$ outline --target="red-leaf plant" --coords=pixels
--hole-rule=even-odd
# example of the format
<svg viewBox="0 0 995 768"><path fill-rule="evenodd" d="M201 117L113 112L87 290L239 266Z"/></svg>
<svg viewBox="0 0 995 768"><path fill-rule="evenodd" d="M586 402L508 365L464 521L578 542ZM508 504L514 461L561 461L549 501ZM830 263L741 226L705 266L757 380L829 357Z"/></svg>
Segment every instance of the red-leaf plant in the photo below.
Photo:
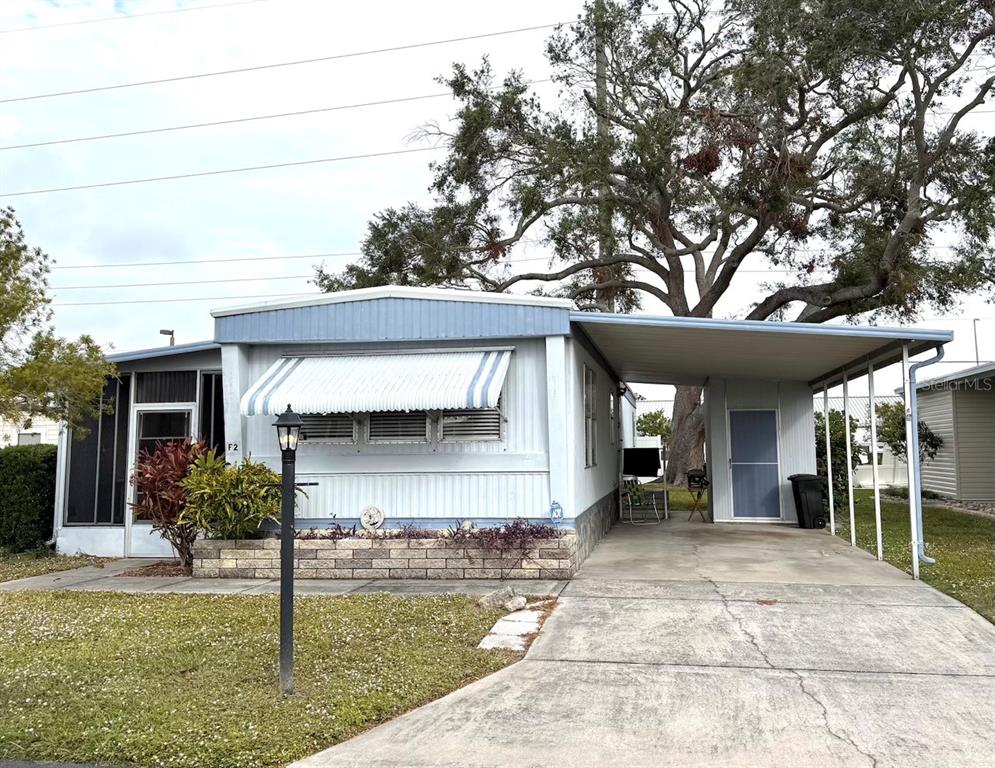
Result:
<svg viewBox="0 0 995 768"><path fill-rule="evenodd" d="M136 488L136 501L131 505L137 517L149 520L155 530L172 545L183 567L187 569L191 568L193 544L197 536L197 531L192 525L177 522L186 505L187 491L180 483L189 473L195 461L210 450L203 441L194 442L188 439L183 441L158 443L153 450L141 452L130 481Z"/></svg>

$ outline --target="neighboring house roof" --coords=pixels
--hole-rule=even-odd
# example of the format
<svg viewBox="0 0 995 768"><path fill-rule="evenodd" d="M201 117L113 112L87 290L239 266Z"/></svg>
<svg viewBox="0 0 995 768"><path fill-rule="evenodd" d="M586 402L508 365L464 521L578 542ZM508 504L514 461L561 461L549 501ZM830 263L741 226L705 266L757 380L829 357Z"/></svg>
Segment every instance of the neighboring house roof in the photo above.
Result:
<svg viewBox="0 0 995 768"><path fill-rule="evenodd" d="M850 395L849 404L851 416L861 425L869 425L869 396L865 395ZM903 403L903 397L896 395L875 395L875 405ZM844 399L840 397L829 397L829 409L844 412ZM823 410L823 397L817 394L814 398L814 410L820 414Z"/></svg>
<svg viewBox="0 0 995 768"><path fill-rule="evenodd" d="M942 376L924 380L917 382L917 389L933 388L939 385L968 380L981 378L987 376L995 376L995 363L987 363L982 365L977 366Z"/></svg>
<svg viewBox="0 0 995 768"><path fill-rule="evenodd" d="M114 363L121 363L169 356L215 350L220 349L220 344L212 341L201 341L177 345L114 353L106 355L107 360Z"/></svg>

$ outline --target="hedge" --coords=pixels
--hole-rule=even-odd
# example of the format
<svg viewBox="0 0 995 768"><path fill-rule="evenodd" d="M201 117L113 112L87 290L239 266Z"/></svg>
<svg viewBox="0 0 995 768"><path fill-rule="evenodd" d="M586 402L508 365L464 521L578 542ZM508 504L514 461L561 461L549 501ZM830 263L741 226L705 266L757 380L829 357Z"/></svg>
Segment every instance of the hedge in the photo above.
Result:
<svg viewBox="0 0 995 768"><path fill-rule="evenodd" d="M27 446L10 446L0 450L0 547L15 551L22 551L38 547L51 538L53 531L53 512L54 506L57 448L52 445L31 445Z"/></svg>

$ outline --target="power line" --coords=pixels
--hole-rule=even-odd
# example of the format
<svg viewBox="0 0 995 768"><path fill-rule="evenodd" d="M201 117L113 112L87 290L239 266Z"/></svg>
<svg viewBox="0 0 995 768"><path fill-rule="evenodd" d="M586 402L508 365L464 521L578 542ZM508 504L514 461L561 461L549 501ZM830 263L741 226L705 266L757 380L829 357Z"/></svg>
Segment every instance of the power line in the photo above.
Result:
<svg viewBox="0 0 995 768"><path fill-rule="evenodd" d="M0 34L17 33L54 28L93 24L111 21L129 20L138 18L212 9L251 4L262 2L268 2L268 0L233 0L229 2L219 3L208 5L202 5L164 10L104 17L66 22L61 22L32 26L0 30Z"/></svg>
<svg viewBox="0 0 995 768"><path fill-rule="evenodd" d="M330 163L343 161L395 156L434 151L441 147L427 147L402 150L398 150L325 158L250 166L161 176L93 183L66 187L34 189L0 194L0 198L13 197L120 186L126 185L193 178L292 167Z"/></svg>
<svg viewBox="0 0 995 768"><path fill-rule="evenodd" d="M153 282L139 283L93 285L52 286L52 291L81 290L99 290L129 288L173 286L180 286L204 284L224 284L238 282L269 281L299 279L313 279L313 273L303 275L291 275L265 276L241 278L203 279L180 281Z"/></svg>
<svg viewBox="0 0 995 768"><path fill-rule="evenodd" d="M553 28L560 26L563 22L546 24L444 39L318 57L191 74L77 89L36 94L0 99L0 104L35 100L153 85L219 76L289 67L401 51L482 39Z"/></svg>
<svg viewBox="0 0 995 768"><path fill-rule="evenodd" d="M331 252L327 253L292 255L244 257L238 257L215 259L199 259L147 262L106 263L102 264L59 265L51 266L52 270L138 267L206 264L263 261L328 258L335 257L353 257L362 256L361 252Z"/></svg>
<svg viewBox="0 0 995 768"><path fill-rule="evenodd" d="M451 95L447 92L366 102L255 116L251 116L214 121L120 132L62 139L49 140L15 145L0 146L0 151L83 142L184 130L298 116L392 104L411 102L438 98Z"/></svg>
<svg viewBox="0 0 995 768"><path fill-rule="evenodd" d="M69 138L40 141L14 145L0 146L0 151L74 143L152 134L242 123L254 121L292 117L402 103L433 99L451 96L450 92L403 97L294 111L179 125ZM552 81L548 78L526 82L529 85L547 83Z"/></svg>
<svg viewBox="0 0 995 768"><path fill-rule="evenodd" d="M192 297L157 299L117 300L109 301L70 302L66 303L55 302L50 306L60 306L65 307L76 306L118 305L160 303L174 303L208 301L239 301L245 299L274 298L311 295L321 295L320 291L310 294L296 292L292 293L258 294L237 296L229 295L205 297Z"/></svg>

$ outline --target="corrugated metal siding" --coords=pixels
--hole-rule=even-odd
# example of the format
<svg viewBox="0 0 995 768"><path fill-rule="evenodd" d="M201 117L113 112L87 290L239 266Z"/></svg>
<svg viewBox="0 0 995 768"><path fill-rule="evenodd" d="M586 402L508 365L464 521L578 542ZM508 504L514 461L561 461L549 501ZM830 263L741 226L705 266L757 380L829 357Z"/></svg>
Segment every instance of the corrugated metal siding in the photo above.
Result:
<svg viewBox="0 0 995 768"><path fill-rule="evenodd" d="M618 487L620 446L611 442L610 398L617 391L618 383L603 369L589 352L574 339L570 339L567 348L568 377L567 381L568 413L572 423L573 440L568 443L573 453L574 509L565 509L566 516L578 516ZM584 384L583 373L585 364L595 372L596 438L595 442L596 466L586 467L585 444Z"/></svg>
<svg viewBox="0 0 995 768"><path fill-rule="evenodd" d="M965 500L988 501L995 500L995 391L984 391L965 389L954 392L957 437L956 444L957 466L959 477L959 488L958 497Z"/></svg>
<svg viewBox="0 0 995 768"><path fill-rule="evenodd" d="M778 436L781 519L792 521L797 520L790 483L786 478L795 473L812 473L816 472L814 421L811 392L807 385L796 382L785 382L710 378L706 388L708 429L708 458L712 480L711 490L713 514L716 521L734 520L729 465L728 409L772 409L778 411L779 432Z"/></svg>
<svg viewBox="0 0 995 768"><path fill-rule="evenodd" d="M787 478L794 474L816 474L815 426L811 395L811 391L807 385L781 381L778 385L780 405L780 471L782 516L784 520L796 521L797 517L791 485Z"/></svg>
<svg viewBox="0 0 995 768"><path fill-rule="evenodd" d="M324 342L413 341L451 339L514 338L565 334L569 333L569 312L566 308L421 299L384 298L350 302L288 308L215 318L215 341L222 342L265 343L270 342Z"/></svg>
<svg viewBox="0 0 995 768"><path fill-rule="evenodd" d="M547 472L524 474L483 473L350 475L346 474L302 474L299 479L305 482L318 482L317 486L307 488L308 498L300 501L297 513L297 518L357 518L365 506L374 505L383 510L388 519L405 518L447 518L451 519L488 518L547 517L549 505Z"/></svg>
<svg viewBox="0 0 995 768"><path fill-rule="evenodd" d="M944 442L935 459L924 463L921 469L921 478L923 489L954 497L958 496L956 435L954 425L954 405L951 390L919 390L918 395L918 415Z"/></svg>

